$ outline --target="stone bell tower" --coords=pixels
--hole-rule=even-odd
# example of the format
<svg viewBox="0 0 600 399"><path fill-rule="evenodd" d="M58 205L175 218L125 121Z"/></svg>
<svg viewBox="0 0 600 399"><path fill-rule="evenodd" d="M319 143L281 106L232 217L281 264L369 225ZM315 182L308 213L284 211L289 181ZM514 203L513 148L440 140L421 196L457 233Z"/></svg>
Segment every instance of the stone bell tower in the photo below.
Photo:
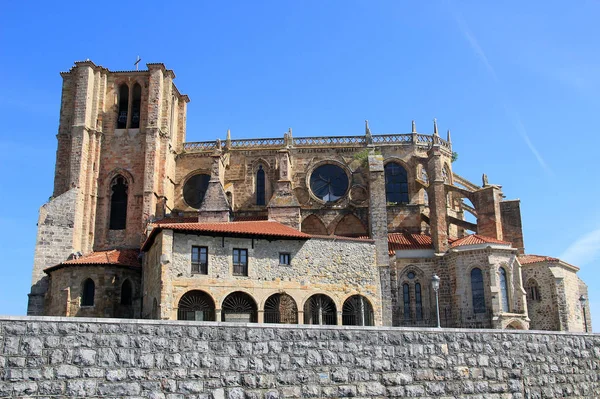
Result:
<svg viewBox="0 0 600 399"><path fill-rule="evenodd" d="M59 264L70 257L84 255L96 250L115 248L138 248L142 241L148 221L172 207L174 199L175 152L181 148L185 138L185 119L188 97L179 93L173 82L175 75L162 64L148 64L148 70L112 72L88 60L75 63L69 72L61 73L63 80L60 117L57 138L58 143L53 196L40 209L31 291L28 304L28 315L44 315L44 299L48 284L44 269ZM118 205L113 200L115 183L121 185Z"/></svg>

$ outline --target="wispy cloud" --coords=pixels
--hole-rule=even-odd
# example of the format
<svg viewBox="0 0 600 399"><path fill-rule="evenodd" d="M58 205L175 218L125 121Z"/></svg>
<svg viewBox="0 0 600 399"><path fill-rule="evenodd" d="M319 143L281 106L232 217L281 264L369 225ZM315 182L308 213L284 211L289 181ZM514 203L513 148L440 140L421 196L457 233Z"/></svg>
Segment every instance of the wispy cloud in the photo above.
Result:
<svg viewBox="0 0 600 399"><path fill-rule="evenodd" d="M497 73L479 42L468 26L466 22L455 8L450 0L448 4L451 12L461 32L473 50L485 67L492 78L496 86L498 94L503 104L506 113L513 125L515 129L523 139L525 143L536 159L544 171L550 175L553 174L551 169L532 142L519 114L509 102Z"/></svg>
<svg viewBox="0 0 600 399"><path fill-rule="evenodd" d="M587 233L577 239L561 254L560 258L572 264L583 266L596 260L600 259L600 228Z"/></svg>

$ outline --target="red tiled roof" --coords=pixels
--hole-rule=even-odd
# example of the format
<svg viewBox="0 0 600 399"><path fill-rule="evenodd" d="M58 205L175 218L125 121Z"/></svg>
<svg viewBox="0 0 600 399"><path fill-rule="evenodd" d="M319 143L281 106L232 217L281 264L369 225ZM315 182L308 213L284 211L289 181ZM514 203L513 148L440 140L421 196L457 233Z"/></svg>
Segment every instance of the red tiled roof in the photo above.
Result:
<svg viewBox="0 0 600 399"><path fill-rule="evenodd" d="M253 216L234 216L234 222L251 221L265 221L269 218L265 215L255 215Z"/></svg>
<svg viewBox="0 0 600 399"><path fill-rule="evenodd" d="M202 232L210 234L241 236L252 236L275 237L293 239L308 239L312 237L307 234L290 227L274 221L249 221L245 222L202 223L162 223L152 230L151 234L143 245L142 250L146 250L160 230L167 229L177 231Z"/></svg>
<svg viewBox="0 0 600 399"><path fill-rule="evenodd" d="M111 265L133 267L141 267L141 263L139 257L139 250L135 249L112 249L112 250L93 252L81 257L68 260L61 263L47 268L43 270L47 272L66 266L77 265Z"/></svg>
<svg viewBox="0 0 600 399"><path fill-rule="evenodd" d="M388 236L388 251L390 256L394 255L396 250L403 250L426 249L432 249L432 241L431 236L423 234L401 233L389 233Z"/></svg>
<svg viewBox="0 0 600 399"><path fill-rule="evenodd" d="M451 244L452 249L453 248L461 246L482 244L489 243L498 244L511 245L511 243L493 238L476 234L472 234L462 238L458 239Z"/></svg>
<svg viewBox="0 0 600 399"><path fill-rule="evenodd" d="M550 256L530 255L520 255L518 258L521 265L535 263L548 261L551 262L558 262L559 260L558 258L548 257Z"/></svg>
<svg viewBox="0 0 600 399"><path fill-rule="evenodd" d="M311 236L312 238L323 239L341 240L350 241L370 242L374 242L375 241L367 236L350 237L346 236L328 235L322 235L312 234Z"/></svg>
<svg viewBox="0 0 600 399"><path fill-rule="evenodd" d="M154 221L153 223L157 225L161 225L166 223L170 224L171 223L193 223L198 222L198 218L197 216L195 217L168 217L158 220Z"/></svg>

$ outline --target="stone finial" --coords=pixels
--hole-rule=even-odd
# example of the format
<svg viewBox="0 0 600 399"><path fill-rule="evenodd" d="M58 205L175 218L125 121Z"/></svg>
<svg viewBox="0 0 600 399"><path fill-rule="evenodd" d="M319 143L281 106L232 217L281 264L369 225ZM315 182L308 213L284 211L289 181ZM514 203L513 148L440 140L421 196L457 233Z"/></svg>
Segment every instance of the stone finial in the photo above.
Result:
<svg viewBox="0 0 600 399"><path fill-rule="evenodd" d="M292 129L291 126L288 130L288 136L291 140L293 138L292 133Z"/></svg>
<svg viewBox="0 0 600 399"><path fill-rule="evenodd" d="M412 128L411 132L413 133L417 133L416 128L416 124L414 120L412 120Z"/></svg>
<svg viewBox="0 0 600 399"><path fill-rule="evenodd" d="M483 186L487 186L489 185L488 178L487 174L484 173L482 176L482 184Z"/></svg>
<svg viewBox="0 0 600 399"><path fill-rule="evenodd" d="M435 117L433 120L434 126L434 130L433 134L435 135L439 135L438 131L437 120Z"/></svg>
<svg viewBox="0 0 600 399"><path fill-rule="evenodd" d="M373 140L372 139L372 135L369 127L368 120L365 120L365 135L367 144L372 144Z"/></svg>
<svg viewBox="0 0 600 399"><path fill-rule="evenodd" d="M448 129L447 132L447 140L450 144L451 140L451 136L450 129Z"/></svg>
<svg viewBox="0 0 600 399"><path fill-rule="evenodd" d="M227 132L226 139L226 143L225 145L228 150L231 146L231 136L230 129L228 129Z"/></svg>
<svg viewBox="0 0 600 399"><path fill-rule="evenodd" d="M218 137L216 140L216 149L220 151L222 148L221 140Z"/></svg>

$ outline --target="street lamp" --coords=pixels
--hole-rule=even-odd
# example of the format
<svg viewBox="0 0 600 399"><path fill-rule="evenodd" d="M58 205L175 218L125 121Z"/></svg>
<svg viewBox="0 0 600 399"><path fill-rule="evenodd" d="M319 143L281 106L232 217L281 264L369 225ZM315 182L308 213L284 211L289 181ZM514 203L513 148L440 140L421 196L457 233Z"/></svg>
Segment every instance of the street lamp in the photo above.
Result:
<svg viewBox="0 0 600 399"><path fill-rule="evenodd" d="M588 330L587 323L587 319L585 309L585 303L587 300L587 298L583 295L581 295L579 299L579 300L581 304L583 314L585 331L587 334Z"/></svg>
<svg viewBox="0 0 600 399"><path fill-rule="evenodd" d="M434 274L431 281L432 289L434 290L436 299L436 308L437 324L437 328L441 328L440 322L439 305L439 298L438 294L440 281L440 277Z"/></svg>

